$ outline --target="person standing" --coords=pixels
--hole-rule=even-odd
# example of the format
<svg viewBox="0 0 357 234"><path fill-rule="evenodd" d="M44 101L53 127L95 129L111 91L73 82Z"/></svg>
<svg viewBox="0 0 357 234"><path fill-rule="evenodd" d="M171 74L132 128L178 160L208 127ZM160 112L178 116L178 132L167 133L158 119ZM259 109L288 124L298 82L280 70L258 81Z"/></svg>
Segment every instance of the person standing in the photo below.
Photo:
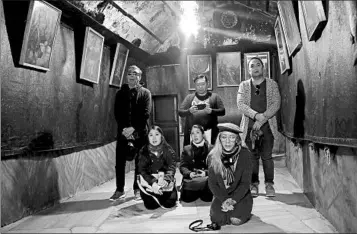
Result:
<svg viewBox="0 0 357 234"><path fill-rule="evenodd" d="M196 124L203 126L207 137L211 136L209 142L211 144L213 144L218 134L218 130L217 126L218 122L218 116L225 116L225 108L223 102L219 96L215 93L208 91L208 80L207 76L203 75L199 75L194 78L195 88L195 93L189 94L187 95L181 104L178 113L180 117L185 117L184 136L184 141L183 146L190 144L190 134L192 126ZM211 134L207 133L211 129Z"/></svg>
<svg viewBox="0 0 357 234"><path fill-rule="evenodd" d="M116 190L110 198L113 201L125 197L124 187L125 185L125 173L126 159L125 150L128 144L133 144L138 150L147 142L148 122L150 116L152 104L151 93L148 89L144 88L140 83L142 72L140 68L134 65L133 65L128 68L127 77L127 84L122 85L121 89L117 93L114 108L115 117L118 127L117 136L116 159ZM134 182L133 186L135 198L140 200L140 192L136 181L134 178ZM135 179L138 174L138 158L136 155L135 159Z"/></svg>
<svg viewBox="0 0 357 234"><path fill-rule="evenodd" d="M281 99L279 89L277 84L274 80L265 78L263 75L263 71L264 65L261 59L257 57L252 57L248 63L248 69L251 79L241 82L238 90L237 101L238 110L242 113L242 117L240 127L243 131L242 135L242 139L251 151L253 156L253 171L251 185L251 192L254 197L258 196L259 192L258 188L259 182L259 159L262 159L265 180L266 196L270 197L275 196L274 181L274 164L272 156L272 152L274 144L274 138L277 138L278 134L276 114L280 107Z"/></svg>

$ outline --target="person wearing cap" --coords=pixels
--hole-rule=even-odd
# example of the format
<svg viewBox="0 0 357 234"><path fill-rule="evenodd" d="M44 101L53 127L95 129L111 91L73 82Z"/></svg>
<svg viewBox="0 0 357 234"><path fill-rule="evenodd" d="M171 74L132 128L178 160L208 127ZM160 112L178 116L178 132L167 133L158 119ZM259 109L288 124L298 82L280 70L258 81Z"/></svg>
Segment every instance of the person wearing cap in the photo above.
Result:
<svg viewBox="0 0 357 234"><path fill-rule="evenodd" d="M195 88L195 93L189 94L185 97L178 110L179 116L185 118L184 133L184 139L183 146L190 144L190 137L191 127L196 124L203 126L207 138L209 143L213 144L214 143L218 133L217 125L218 123L218 116L225 116L225 108L222 100L218 94L208 91L208 85L209 85L207 76L203 75L199 75L194 78Z"/></svg>
<svg viewBox="0 0 357 234"><path fill-rule="evenodd" d="M220 123L218 125L219 133L214 146L207 158L208 168L208 181L209 187L213 194L213 200L210 209L210 214L212 225L221 226L229 224L240 225L244 223L250 219L253 203L253 199L251 195L250 186L252 171L252 165L251 154L247 147L242 145L242 141L240 137L241 130L238 126L232 123Z"/></svg>
<svg viewBox="0 0 357 234"><path fill-rule="evenodd" d="M148 130L148 121L150 116L152 104L151 96L151 92L140 83L142 72L140 68L135 65L133 65L128 68L127 77L127 83L122 85L119 91L117 92L114 107L114 112L117 125L117 136L116 159L116 189L113 195L108 199L112 201L125 197L124 187L125 185L125 177L126 157L125 152L127 152L126 148L130 143L138 150L146 143ZM141 199L139 188L135 179L133 186L134 194L136 199ZM138 174L138 157L135 157L135 178Z"/></svg>
<svg viewBox="0 0 357 234"><path fill-rule="evenodd" d="M274 138L277 139L278 133L276 114L280 107L281 99L279 89L277 84L274 80L264 77L263 72L264 65L261 59L257 57L252 57L248 63L248 68L251 79L241 82L238 90L237 99L237 106L242 115L240 126L243 132L241 135L242 137L242 141L246 143L248 147L252 152L253 158L253 171L251 183L251 190L253 197L258 196L259 192L258 188L259 182L259 159L262 159L263 168L265 179L266 196L270 197L275 196L274 181L274 164L272 156L272 152L274 144Z"/></svg>

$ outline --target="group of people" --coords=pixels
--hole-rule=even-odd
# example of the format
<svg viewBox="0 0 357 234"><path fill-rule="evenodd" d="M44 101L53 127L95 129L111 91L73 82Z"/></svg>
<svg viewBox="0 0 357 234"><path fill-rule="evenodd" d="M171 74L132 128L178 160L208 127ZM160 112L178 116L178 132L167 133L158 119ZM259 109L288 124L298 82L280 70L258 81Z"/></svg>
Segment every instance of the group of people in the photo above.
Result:
<svg viewBox="0 0 357 234"><path fill-rule="evenodd" d="M135 198L142 199L146 209L155 209L159 207L168 208L174 207L178 199L182 202L193 202L199 198L206 202L211 202L210 215L212 223L218 226L229 224L239 225L247 221L250 217L253 204L253 197L259 196L259 159L262 159L265 178L266 196L275 196L274 183L274 165L272 155L274 140L277 136L277 121L275 115L280 107L280 96L278 87L276 82L263 76L263 63L259 58L255 57L248 62L248 68L251 79L241 82L237 96L237 107L242 116L240 127L232 123L218 123L218 116L225 116L225 108L222 99L216 94L208 91L208 80L206 76L198 75L194 80L196 92L185 97L179 109L179 116L185 117L184 144L179 163L179 170L182 175L179 198L175 180L176 166L176 154L172 147L166 142L162 129L158 126L148 126L152 103L150 91L140 84L142 71L135 65L128 67L127 81L117 93L115 107L115 115L118 125L118 136L116 154L116 176L117 188L110 200L115 200L125 197L124 187L126 158L124 154L131 145L139 150L135 158L135 177L133 186Z"/></svg>

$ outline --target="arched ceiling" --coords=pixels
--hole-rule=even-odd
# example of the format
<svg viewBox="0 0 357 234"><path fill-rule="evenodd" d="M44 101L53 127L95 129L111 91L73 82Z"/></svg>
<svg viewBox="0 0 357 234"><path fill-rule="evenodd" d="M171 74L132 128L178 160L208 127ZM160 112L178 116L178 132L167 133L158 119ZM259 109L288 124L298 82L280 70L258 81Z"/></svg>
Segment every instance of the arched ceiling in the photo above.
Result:
<svg viewBox="0 0 357 234"><path fill-rule="evenodd" d="M125 11L123 15L119 10L109 3L102 12L105 16L103 25L126 40L130 42L137 38L141 39L141 43L140 48L152 54L157 53L164 52L170 47L175 46L181 49L185 48L189 48L194 45L199 47L233 45L238 43L239 40L246 39L257 42L270 43L275 43L273 27L277 13L277 5L276 1L196 1L199 6L198 11L198 17L201 28L196 39L187 40L179 28L180 18L182 11L180 7L180 1L114 1L115 4ZM98 12L98 4L104 1L81 1L85 10L94 12ZM129 17L130 15L155 35L155 37L151 35Z"/></svg>

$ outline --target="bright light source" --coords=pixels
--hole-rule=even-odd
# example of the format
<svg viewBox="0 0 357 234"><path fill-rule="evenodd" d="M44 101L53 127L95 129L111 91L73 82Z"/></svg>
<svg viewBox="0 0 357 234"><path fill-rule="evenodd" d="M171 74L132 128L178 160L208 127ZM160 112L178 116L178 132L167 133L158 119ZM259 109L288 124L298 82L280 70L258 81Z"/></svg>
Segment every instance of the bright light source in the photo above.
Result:
<svg viewBox="0 0 357 234"><path fill-rule="evenodd" d="M198 8L198 4L194 1L181 1L180 4L183 11L183 13L181 16L180 27L181 29L188 38L191 35L195 35L193 36L197 37L199 27L197 13Z"/></svg>

